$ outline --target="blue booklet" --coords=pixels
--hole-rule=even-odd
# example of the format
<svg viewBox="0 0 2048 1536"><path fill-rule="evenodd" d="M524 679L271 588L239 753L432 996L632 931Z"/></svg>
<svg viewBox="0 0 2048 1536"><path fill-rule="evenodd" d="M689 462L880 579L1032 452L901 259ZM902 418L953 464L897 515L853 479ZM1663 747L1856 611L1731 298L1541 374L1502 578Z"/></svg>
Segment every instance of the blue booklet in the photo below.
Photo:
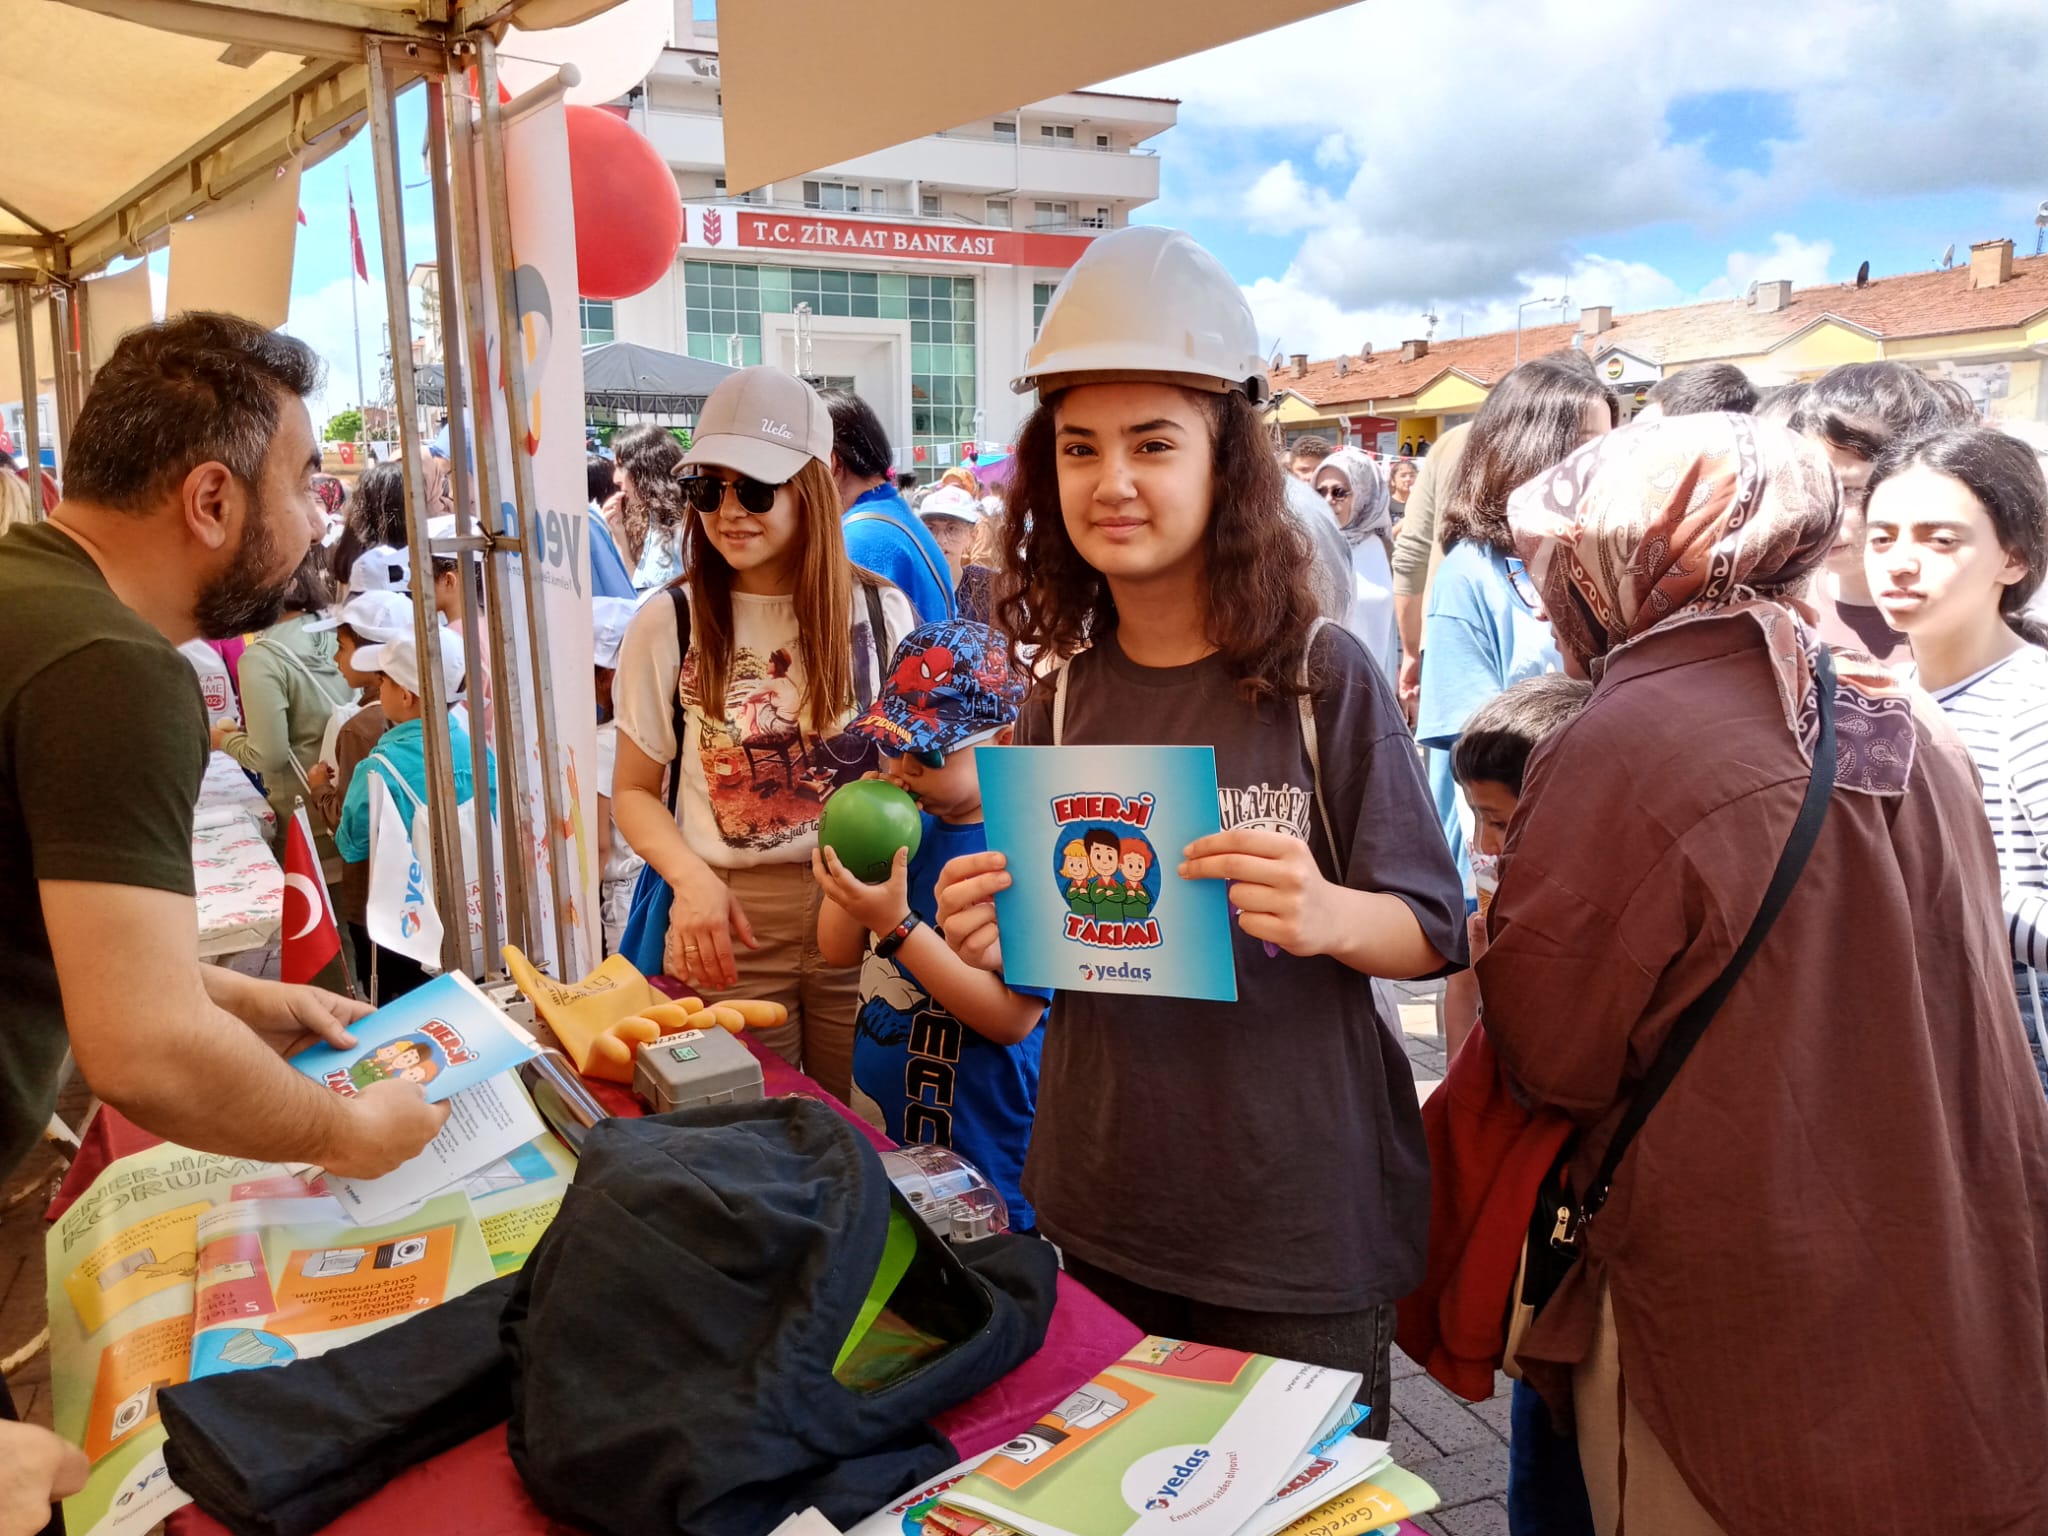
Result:
<svg viewBox="0 0 2048 1536"><path fill-rule="evenodd" d="M386 1005L350 1027L358 1046L346 1051L320 1043L289 1058L294 1068L344 1096L353 1096L372 1083L390 1077L405 1077L422 1083L428 1102L440 1102L538 1054L536 1043L464 975L450 971Z"/></svg>
<svg viewBox="0 0 2048 1536"><path fill-rule="evenodd" d="M1206 747L1142 746L988 747L977 752L988 847L1005 854L1014 883L995 897L1006 980L1021 986L1236 1001L1233 935L1225 881L1181 879L1176 872L1186 845L1221 828L1213 749Z"/></svg>

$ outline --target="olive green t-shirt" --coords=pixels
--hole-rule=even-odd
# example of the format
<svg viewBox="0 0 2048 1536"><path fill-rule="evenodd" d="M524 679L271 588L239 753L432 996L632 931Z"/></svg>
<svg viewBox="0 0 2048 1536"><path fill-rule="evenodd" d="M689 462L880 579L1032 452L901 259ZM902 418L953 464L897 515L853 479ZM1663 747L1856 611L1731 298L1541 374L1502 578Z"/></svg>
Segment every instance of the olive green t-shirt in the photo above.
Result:
<svg viewBox="0 0 2048 1536"><path fill-rule="evenodd" d="M115 596L84 549L52 524L17 527L0 540L0 1183L34 1145L53 1110L67 1035L37 884L46 880L86 881L195 894L190 846L194 811L208 755L207 720L194 669L160 633ZM122 940L111 930L103 938L110 956Z"/></svg>

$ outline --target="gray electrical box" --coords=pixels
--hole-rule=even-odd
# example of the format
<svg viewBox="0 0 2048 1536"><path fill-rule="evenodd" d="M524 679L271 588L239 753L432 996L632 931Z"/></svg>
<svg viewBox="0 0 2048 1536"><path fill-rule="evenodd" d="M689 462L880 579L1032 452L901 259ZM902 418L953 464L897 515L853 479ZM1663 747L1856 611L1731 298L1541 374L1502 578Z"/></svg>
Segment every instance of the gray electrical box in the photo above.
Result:
<svg viewBox="0 0 2048 1536"><path fill-rule="evenodd" d="M763 1099L764 1095L761 1065L737 1037L718 1027L675 1033L636 1048L634 1091L657 1113L703 1105Z"/></svg>

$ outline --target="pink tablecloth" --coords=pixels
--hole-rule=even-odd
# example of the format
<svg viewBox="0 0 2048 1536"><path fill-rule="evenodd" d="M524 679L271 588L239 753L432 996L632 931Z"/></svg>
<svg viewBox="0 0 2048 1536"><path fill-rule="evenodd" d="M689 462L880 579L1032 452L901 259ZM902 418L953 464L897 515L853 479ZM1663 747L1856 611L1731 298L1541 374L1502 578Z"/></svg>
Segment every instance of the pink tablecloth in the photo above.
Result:
<svg viewBox="0 0 2048 1536"><path fill-rule="evenodd" d="M462 1532L466 1536L527 1536L564 1531L533 1506L509 1458L502 1425L416 1467L328 1527L328 1536L396 1536L400 1533ZM1061 1274L1056 1308L1041 1349L1014 1372L934 1421L964 1458L1007 1441L1128 1350L1141 1336L1138 1329L1079 1284ZM158 1141L108 1108L98 1113L48 1215L54 1220L111 1160L147 1148ZM751 1040L747 1042L762 1064L767 1095L804 1094L835 1108L881 1149L892 1144L806 1076ZM166 1527L175 1536L216 1536L227 1529L191 1505L171 1514ZM640 1116L646 1109L623 1087L586 1080L597 1097L615 1114Z"/></svg>

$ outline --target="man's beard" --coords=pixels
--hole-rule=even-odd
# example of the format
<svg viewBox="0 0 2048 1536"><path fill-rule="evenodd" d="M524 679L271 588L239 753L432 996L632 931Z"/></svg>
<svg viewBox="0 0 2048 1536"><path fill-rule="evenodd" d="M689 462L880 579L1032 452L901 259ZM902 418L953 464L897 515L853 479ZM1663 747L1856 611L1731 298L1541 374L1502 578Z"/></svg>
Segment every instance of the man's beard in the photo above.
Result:
<svg viewBox="0 0 2048 1536"><path fill-rule="evenodd" d="M281 616L296 567L275 578L267 576L275 559L276 544L267 510L260 500L253 500L241 540L226 568L208 581L198 594L193 615L202 639L221 640L272 626Z"/></svg>

